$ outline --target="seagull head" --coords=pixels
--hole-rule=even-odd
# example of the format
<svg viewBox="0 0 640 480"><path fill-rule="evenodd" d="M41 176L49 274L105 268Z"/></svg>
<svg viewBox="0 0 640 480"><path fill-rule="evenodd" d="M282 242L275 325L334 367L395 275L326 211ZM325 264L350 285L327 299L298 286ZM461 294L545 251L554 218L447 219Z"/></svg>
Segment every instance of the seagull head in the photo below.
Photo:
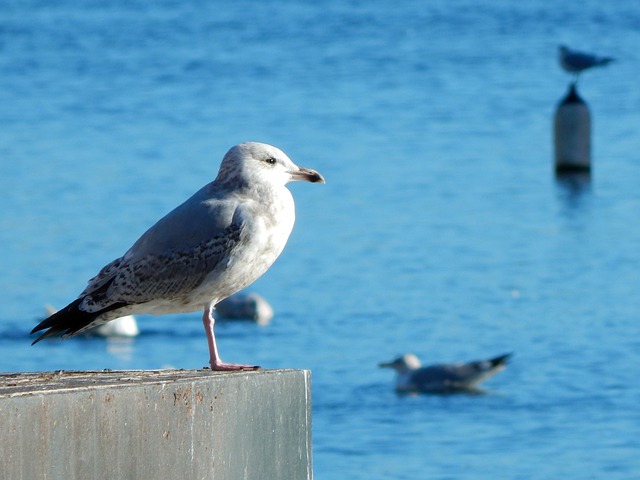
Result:
<svg viewBox="0 0 640 480"><path fill-rule="evenodd" d="M384 362L379 364L379 368L391 368L395 370L400 374L415 370L421 367L421 363L417 356L409 353L401 356L397 358L390 362Z"/></svg>
<svg viewBox="0 0 640 480"><path fill-rule="evenodd" d="M252 185L267 183L276 186L282 186L291 181L307 181L313 183L325 183L323 176L315 170L297 166L286 154L276 147L267 144L254 142L247 142L232 147L223 158L218 175L217 181L234 181Z"/></svg>

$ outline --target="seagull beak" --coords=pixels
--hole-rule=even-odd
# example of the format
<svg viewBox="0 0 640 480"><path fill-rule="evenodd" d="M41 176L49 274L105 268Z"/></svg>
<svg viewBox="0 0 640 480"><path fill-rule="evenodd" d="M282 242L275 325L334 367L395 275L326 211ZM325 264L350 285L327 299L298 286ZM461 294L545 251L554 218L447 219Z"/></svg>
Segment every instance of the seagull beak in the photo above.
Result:
<svg viewBox="0 0 640 480"><path fill-rule="evenodd" d="M381 362L383 363L379 363L378 366L380 368L392 368L392 364L387 362Z"/></svg>
<svg viewBox="0 0 640 480"><path fill-rule="evenodd" d="M298 167L298 170L292 171L287 171L291 176L291 180L297 181L298 180L303 181L307 181L313 183L325 183L323 176L318 172L314 170L301 167Z"/></svg>

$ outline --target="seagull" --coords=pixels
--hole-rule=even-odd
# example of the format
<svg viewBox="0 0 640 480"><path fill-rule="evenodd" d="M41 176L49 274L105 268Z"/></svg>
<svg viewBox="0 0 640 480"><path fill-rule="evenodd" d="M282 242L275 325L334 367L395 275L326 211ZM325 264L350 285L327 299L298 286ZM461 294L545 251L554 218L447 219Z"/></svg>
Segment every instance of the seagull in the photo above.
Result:
<svg viewBox="0 0 640 480"><path fill-rule="evenodd" d="M559 61L562 68L566 71L573 74L577 77L581 72L587 69L598 66L604 66L615 60L611 57L602 57L587 53L569 49L568 47L561 45L559 47Z"/></svg>
<svg viewBox="0 0 640 480"><path fill-rule="evenodd" d="M126 315L184 313L203 309L203 322L207 336L211 370L222 371L253 370L258 366L223 362L218 352L214 331L213 311L216 304L252 283L268 270L283 250L295 222L295 208L292 194L285 186L290 180L324 184L324 177L315 170L299 167L280 149L263 143L249 142L233 146L223 158L216 178L160 220L142 235L124 255L102 268L76 300L36 326L31 333L46 330L32 344L48 337L60 335L66 338Z"/></svg>
<svg viewBox="0 0 640 480"><path fill-rule="evenodd" d="M379 368L391 368L397 371L396 390L402 393L449 393L463 391L473 391L478 384L504 369L507 362L513 354L509 353L490 359L473 361L466 363L438 364L422 367L420 361L415 354L405 354L390 362L380 363Z"/></svg>

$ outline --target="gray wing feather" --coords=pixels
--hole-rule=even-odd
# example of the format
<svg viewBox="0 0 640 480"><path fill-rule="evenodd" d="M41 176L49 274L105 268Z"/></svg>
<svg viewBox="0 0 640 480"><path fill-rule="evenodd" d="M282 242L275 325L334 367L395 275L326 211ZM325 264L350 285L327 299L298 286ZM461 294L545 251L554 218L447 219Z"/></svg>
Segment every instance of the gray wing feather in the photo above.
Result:
<svg viewBox="0 0 640 480"><path fill-rule="evenodd" d="M93 296L90 308L101 308L114 302L142 303L159 298L174 298L189 292L201 284L205 277L221 263L239 242L243 225L243 217L238 208L239 202L232 198L223 201L212 197L211 186L207 185L188 200L168 214L143 234L126 253L103 268L88 284L81 296Z"/></svg>
<svg viewBox="0 0 640 480"><path fill-rule="evenodd" d="M480 361L467 363L435 365L420 369L412 375L412 381L420 387L433 386L441 383L443 387L452 386L462 386L466 384L472 384L484 375L491 367L489 362Z"/></svg>

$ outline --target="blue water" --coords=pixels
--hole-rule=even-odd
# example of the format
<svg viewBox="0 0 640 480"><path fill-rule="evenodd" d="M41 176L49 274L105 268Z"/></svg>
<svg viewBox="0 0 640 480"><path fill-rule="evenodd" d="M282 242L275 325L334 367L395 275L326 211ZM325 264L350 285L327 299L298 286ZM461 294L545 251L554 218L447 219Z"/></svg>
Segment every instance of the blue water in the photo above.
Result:
<svg viewBox="0 0 640 480"><path fill-rule="evenodd" d="M44 305L65 306L103 265L122 254L147 227L215 176L221 156L234 144L251 139L278 145L299 164L323 172L327 185L293 184L299 218L286 250L270 271L251 288L270 301L277 315L267 328L247 323L220 323L217 331L224 360L313 370L314 473L317 479L465 479L634 478L640 470L640 294L640 188L640 11L633 2L477 2L471 1L389 2L194 2L186 0L89 2L5 1L0 9L0 256L0 370L202 368L208 357L199 314L139 318L142 335L131 343L84 339L30 345L28 333L44 313ZM556 64L558 43L618 57L616 64L584 74L579 89L591 108L594 171L590 182L559 182L552 175L551 121L570 78ZM414 352L427 362L473 359L514 351L513 364L486 384L486 395L397 397L390 373L375 366L399 353Z"/></svg>

